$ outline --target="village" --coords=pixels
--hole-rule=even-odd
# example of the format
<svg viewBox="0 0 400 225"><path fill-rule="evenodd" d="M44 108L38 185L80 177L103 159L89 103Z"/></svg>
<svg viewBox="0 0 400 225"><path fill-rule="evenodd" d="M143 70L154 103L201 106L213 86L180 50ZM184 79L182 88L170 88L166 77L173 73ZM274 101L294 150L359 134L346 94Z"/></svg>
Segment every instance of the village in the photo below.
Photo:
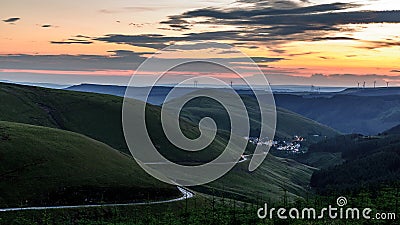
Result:
<svg viewBox="0 0 400 225"><path fill-rule="evenodd" d="M303 137L295 135L290 141L284 140L268 140L268 138L247 137L244 138L249 141L251 143L257 145L270 145L270 146L278 151L281 151L287 153L298 154L305 153L301 148L301 143L306 140Z"/></svg>

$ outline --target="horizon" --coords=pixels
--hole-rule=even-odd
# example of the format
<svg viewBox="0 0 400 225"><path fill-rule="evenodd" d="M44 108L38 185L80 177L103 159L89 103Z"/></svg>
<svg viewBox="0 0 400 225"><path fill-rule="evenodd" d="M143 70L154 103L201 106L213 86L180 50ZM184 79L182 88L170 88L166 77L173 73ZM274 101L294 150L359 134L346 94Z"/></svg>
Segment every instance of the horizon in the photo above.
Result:
<svg viewBox="0 0 400 225"><path fill-rule="evenodd" d="M303 1L292 0L282 1L256 1L238 0L181 2L174 0L162 3L137 1L132 2L116 1L103 1L67 2L56 2L47 0L39 4L22 4L12 1L4 1L0 10L1 16L0 27L8 36L0 36L0 79L16 82L53 83L65 84L72 83L127 84L130 76L136 72L139 65L150 56L165 47L178 46L184 56L189 58L194 54L199 54L199 46L206 41L229 44L252 58L272 85L357 86L357 82L375 83L380 86L386 86L386 81L392 86L400 86L399 49L400 13L400 4L393 0L370 1L366 0L352 1L345 0ZM189 69L172 74L165 83L173 83L173 76L196 77L202 75ZM220 51L211 57L230 58L232 53ZM180 56L172 54L162 60L168 61ZM238 58L235 66L244 67ZM150 76L150 71L144 72L143 77ZM211 48L202 50L212 52Z"/></svg>

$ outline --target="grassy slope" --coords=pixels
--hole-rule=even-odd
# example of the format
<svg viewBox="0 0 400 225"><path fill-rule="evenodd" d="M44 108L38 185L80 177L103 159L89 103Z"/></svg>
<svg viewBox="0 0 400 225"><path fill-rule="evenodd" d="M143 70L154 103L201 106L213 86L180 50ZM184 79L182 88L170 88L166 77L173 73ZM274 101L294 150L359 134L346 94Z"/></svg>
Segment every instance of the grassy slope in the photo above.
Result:
<svg viewBox="0 0 400 225"><path fill-rule="evenodd" d="M340 144L334 139L329 140L325 143L321 143L320 147L316 146L315 148L322 151L333 152L340 151L345 161L341 164L326 168L315 172L312 177L311 184L319 192L325 194L329 194L333 192L343 192L347 193L353 191L358 191L363 188L375 188L382 184L388 183L389 184L398 183L400 176L400 135L379 136L365 139L361 137L347 135L342 137L346 139L346 145Z"/></svg>
<svg viewBox="0 0 400 225"><path fill-rule="evenodd" d="M302 115L311 119L327 125L344 133L361 133L367 135L373 135L388 129L398 124L400 119L400 99L396 92L394 96L356 96L344 94L326 97L321 97L317 96L311 97L286 94L279 94L275 95L277 106L279 106Z"/></svg>
<svg viewBox="0 0 400 225"><path fill-rule="evenodd" d="M65 91L45 89L34 87L29 87L7 84L0 84L0 103L6 110L0 110L0 120L6 120L45 126L61 128L84 134L90 137L101 141L119 150L127 151L121 127L121 106L122 98L106 95ZM256 190L262 192L266 195L276 194L283 179L287 186L295 187L296 190L288 190L293 191L293 195L301 195L305 193L304 188L307 184L311 175L311 170L307 167L300 164L290 165L289 169L283 171L285 163L281 160L271 156L256 174L260 178L255 186L248 185L254 183L253 176L244 170L234 170L222 181L232 185L232 188L238 190L242 193L249 191L250 195L254 196ZM171 151L171 149L163 147L166 143L163 138L159 138L161 130L153 125L152 132L154 139L158 139L161 153ZM213 153L216 153L221 150L224 142L221 138L218 138ZM293 124L287 123L282 129L287 130L283 133L288 133ZM154 114L159 113L158 107L151 107L150 114ZM316 131L322 127L315 123L315 128L312 132ZM301 121L295 129L303 127ZM293 134L290 131L290 135L299 134L293 130ZM187 129L195 129L186 124ZM334 131L327 129L327 132L335 133ZM302 117L302 121L309 121ZM268 191L269 189L276 190L272 192ZM188 133L194 134L194 130ZM207 154L210 158L213 154ZM297 121L294 117L292 120Z"/></svg>
<svg viewBox="0 0 400 225"><path fill-rule="evenodd" d="M64 129L80 133L101 141L119 150L127 151L121 127L121 109L122 99L119 97L87 93L81 93L57 90L0 83L0 105L2 105L0 112L0 120L16 122Z"/></svg>
<svg viewBox="0 0 400 225"><path fill-rule="evenodd" d="M280 139L290 139L295 135L299 135L305 137L310 137L315 134L331 137L338 135L338 132L333 129L297 114L281 108L277 108L277 122L276 137ZM182 113L185 118L196 123L205 116L214 117L218 124L223 129L230 130L230 123L228 115L222 106L215 101L204 98L198 98L192 101L187 104ZM244 95L242 98L246 106L251 122L250 121L252 135L257 136L257 130L259 131L260 124L258 105L254 98ZM264 112L270 112L267 108Z"/></svg>
<svg viewBox="0 0 400 225"><path fill-rule="evenodd" d="M210 193L216 194L220 196L231 197L241 200L251 199L252 200L262 199L267 200L270 202L280 202L285 194L285 190L289 201L294 201L298 198L305 197L309 191L309 181L315 168L308 167L293 160L275 157L269 154L260 167L256 170L252 172L248 172L248 165L249 161L240 164L234 167L232 171L220 179L201 187L196 188L195 190L201 190Z"/></svg>
<svg viewBox="0 0 400 225"><path fill-rule="evenodd" d="M148 175L140 168L132 158L102 143L75 133L49 128L6 122L0 122L0 207L6 207L16 206L20 204L36 205L51 204L78 204L85 203L85 199L99 202L101 200L97 194L102 193L103 201L129 201L141 199L147 199L148 195L161 197L176 196L180 194L175 187L161 183ZM80 198L81 193L85 195Z"/></svg>

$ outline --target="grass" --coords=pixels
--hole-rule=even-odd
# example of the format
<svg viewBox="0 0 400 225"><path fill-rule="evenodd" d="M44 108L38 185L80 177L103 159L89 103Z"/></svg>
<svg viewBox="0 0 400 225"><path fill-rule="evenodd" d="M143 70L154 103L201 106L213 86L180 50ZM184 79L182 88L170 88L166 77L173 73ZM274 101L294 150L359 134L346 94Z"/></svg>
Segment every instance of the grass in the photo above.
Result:
<svg viewBox="0 0 400 225"><path fill-rule="evenodd" d="M304 165L290 159L279 158L269 155L256 171L250 172L248 170L248 161L234 167L233 170L220 179L203 186L194 188L195 190L228 198L233 198L242 201L246 201L250 202L259 199L269 200L271 202L276 202L281 201L282 196L286 195L289 201L293 202L298 199L305 198L310 191L308 186L312 173L315 169Z"/></svg>
<svg viewBox="0 0 400 225"><path fill-rule="evenodd" d="M128 152L124 139L121 122L121 110L122 98L113 96L65 91L1 83L0 86L0 103L3 107L0 111L0 120L43 126L62 129L80 133L92 138L103 142L118 150Z"/></svg>
<svg viewBox="0 0 400 225"><path fill-rule="evenodd" d="M121 110L122 98L108 95L57 90L8 84L0 84L0 104L4 107L0 111L0 120L4 120L22 123L44 126L62 129L82 134L102 142L120 151L128 152L121 127ZM277 199L285 190L292 198L304 197L307 191L306 187L311 177L312 169L296 162L269 156L260 168L252 173L247 171L247 165L239 165L224 177L209 186L199 188L207 193L212 189L221 189L222 185L226 195L232 195L240 198L245 195L250 199L254 199L261 195L267 198ZM216 156L224 149L227 140L222 131L209 148L189 156L184 152L173 147L164 136L158 118L160 111L159 107L149 105L148 116L148 123L151 136L161 154L167 155L171 160L179 162L183 159L192 163L208 161ZM278 133L286 137L294 135L311 134L318 132L323 135L333 135L337 132L288 111L278 110ZM181 125L186 135L192 138L199 134L197 127L191 123L182 121ZM139 169L120 165L120 171L130 174ZM146 177L142 170L141 175L133 177L132 184L140 184L142 175ZM192 116L190 121L194 121L200 116L199 111L191 110ZM52 169L58 164L53 165L43 169L43 173ZM63 174L58 168L54 174ZM79 148L86 149L85 144L81 144ZM44 185L52 180L42 180ZM147 176L152 184L155 180ZM39 136L33 133L32 139ZM214 108L206 103L205 107ZM26 147L35 145L30 142ZM83 159L77 158L76 164ZM54 144L65 139L59 139ZM90 171L89 176L96 171ZM83 161L79 165L86 165ZM7 147L12 150L14 146ZM62 157L69 158L67 154ZM250 100L248 104L253 104ZM93 162L98 161L93 158ZM47 138L44 134L43 139Z"/></svg>
<svg viewBox="0 0 400 225"><path fill-rule="evenodd" d="M305 137L311 140L313 135L332 137L338 135L339 133L333 129L297 114L278 107L276 112L277 118L276 132L275 137L278 139L290 139L296 135ZM230 122L228 114L222 106L214 100L203 98L198 98L186 104L186 106L182 111L182 117L197 124L201 118L207 116L214 118L221 130L230 130ZM259 108L255 98L244 95L241 97L246 107L250 120L250 136L258 136L260 131L261 121L260 122ZM235 111L233 113L239 114L238 107L232 105ZM265 114L271 113L271 109L263 109ZM235 102L232 100L225 100L228 102ZM267 120L266 126L269 125ZM231 96L227 96L228 99Z"/></svg>
<svg viewBox="0 0 400 225"><path fill-rule="evenodd" d="M303 224L391 224L398 224L399 208L398 201L399 193L398 188L389 187L381 189L375 194L364 192L357 195L346 196L348 200L348 207L355 207L362 209L367 207L372 209L371 215L373 218L376 212L396 213L396 219L377 220L353 219L344 220L336 219L330 219L325 211L325 219L279 219L275 213L273 219L266 218L261 220L257 216L257 210L263 206L264 201L260 200L250 204L228 199L206 198L200 196L184 201L165 204L153 205L109 207L78 209L58 209L42 211L34 211L8 212L4 214L0 214L0 224L12 225L17 224L95 224L103 225L114 224L197 224ZM336 196L329 197L313 196L306 200L298 201L294 203L283 204L282 202L275 203L267 202L269 208L275 207L278 208L284 207L288 211L293 207L300 209L314 207L319 214L320 209L329 205L336 206Z"/></svg>
<svg viewBox="0 0 400 225"><path fill-rule="evenodd" d="M56 129L6 122L0 122L0 207L36 206L81 204L99 202L119 202L134 201L152 198L170 198L181 195L176 188L156 180L142 170L131 157L108 146L85 136L70 132Z"/></svg>

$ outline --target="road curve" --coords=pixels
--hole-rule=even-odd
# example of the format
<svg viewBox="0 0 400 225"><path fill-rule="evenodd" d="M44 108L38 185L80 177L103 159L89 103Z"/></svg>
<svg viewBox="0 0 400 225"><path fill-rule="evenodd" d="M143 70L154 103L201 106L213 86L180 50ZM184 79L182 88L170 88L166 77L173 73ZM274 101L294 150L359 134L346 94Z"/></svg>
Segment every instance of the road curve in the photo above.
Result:
<svg viewBox="0 0 400 225"><path fill-rule="evenodd" d="M149 202L136 202L132 203L116 204L96 204L86 205L64 206L57 206L39 207L35 207L13 208L6 208L0 209L0 212L18 211L37 210L58 209L63 209L84 208L103 207L124 206L146 205L160 204L163 203L168 203L173 202L180 201L194 197L194 193L188 190L178 186L178 190L182 193L182 196L178 198L166 200Z"/></svg>
<svg viewBox="0 0 400 225"><path fill-rule="evenodd" d="M148 202L136 202L132 203L116 204L96 204L86 205L64 206L57 206L39 207L35 207L13 208L6 208L0 209L0 212L17 211L37 210L58 209L62 209L83 208L104 207L123 206L145 205L149 205L167 203L173 202L180 201L194 197L194 193L188 190L178 186L178 190L182 193L182 196L178 198L167 200ZM249 155L242 155L241 159L237 162L227 162L230 163L241 163L246 161L250 159L247 158L255 154L251 154Z"/></svg>

